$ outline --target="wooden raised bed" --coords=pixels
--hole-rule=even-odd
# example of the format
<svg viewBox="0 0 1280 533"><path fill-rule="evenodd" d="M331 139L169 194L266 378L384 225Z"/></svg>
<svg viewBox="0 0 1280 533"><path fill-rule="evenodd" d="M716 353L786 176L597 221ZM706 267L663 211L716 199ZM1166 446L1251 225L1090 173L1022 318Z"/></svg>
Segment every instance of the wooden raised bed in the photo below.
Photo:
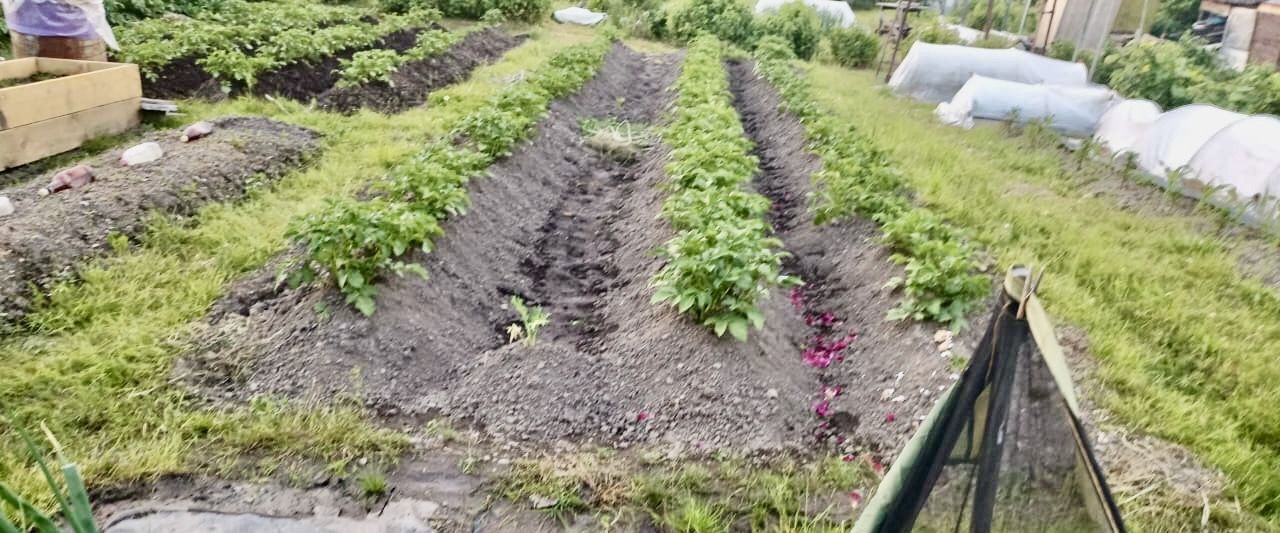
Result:
<svg viewBox="0 0 1280 533"><path fill-rule="evenodd" d="M138 124L141 101L141 84L138 66L130 64L44 58L24 58L0 62L0 80L19 80L50 75L59 77L0 88L0 170L27 163L76 148L90 138L123 131Z"/></svg>

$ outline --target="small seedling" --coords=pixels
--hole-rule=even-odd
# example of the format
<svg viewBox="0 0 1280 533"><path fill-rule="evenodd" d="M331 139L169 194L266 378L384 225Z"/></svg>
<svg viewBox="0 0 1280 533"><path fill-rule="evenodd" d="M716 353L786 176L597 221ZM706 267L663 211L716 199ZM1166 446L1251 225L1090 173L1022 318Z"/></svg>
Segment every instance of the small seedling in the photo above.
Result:
<svg viewBox="0 0 1280 533"><path fill-rule="evenodd" d="M0 482L0 501L7 512L10 508L18 512L14 515L0 514L0 531L36 531L40 533L58 533L62 531L70 531L74 533L98 533L98 529L90 503L88 494L77 466L66 459L62 452L62 447L47 427L41 424L41 428L50 444L61 470L62 480L57 480L45 459L45 453L26 432L18 430L28 453L35 462L42 474L56 501L65 530L55 523L55 516L47 514ZM11 521L10 516L18 517L18 523Z"/></svg>
<svg viewBox="0 0 1280 533"><path fill-rule="evenodd" d="M512 308L517 312L522 324L511 324L507 330L511 342L521 339L526 347L532 347L536 342L539 330L549 322L550 315L545 312L541 306L528 307L522 298L513 295L510 301Z"/></svg>
<svg viewBox="0 0 1280 533"><path fill-rule="evenodd" d="M361 491L364 496L372 498L379 497L386 494L388 487L388 483L384 474L376 472L367 472L358 477L358 483Z"/></svg>
<svg viewBox="0 0 1280 533"><path fill-rule="evenodd" d="M452 442L460 440L461 434L458 430L454 428L450 420L443 418L437 418L426 423L425 430L428 435L437 439L446 444Z"/></svg>

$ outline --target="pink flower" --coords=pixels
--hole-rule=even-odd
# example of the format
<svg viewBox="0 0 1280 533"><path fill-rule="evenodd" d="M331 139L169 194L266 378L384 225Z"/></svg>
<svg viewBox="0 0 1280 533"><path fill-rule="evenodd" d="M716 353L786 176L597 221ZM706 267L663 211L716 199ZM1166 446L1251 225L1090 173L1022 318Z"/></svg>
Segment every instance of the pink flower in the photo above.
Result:
<svg viewBox="0 0 1280 533"><path fill-rule="evenodd" d="M644 411L640 411L637 415L637 422L643 422L650 418L650 414Z"/></svg>
<svg viewBox="0 0 1280 533"><path fill-rule="evenodd" d="M875 473L879 476L883 476L884 470L884 466L873 458L867 455L867 461L869 465Z"/></svg>
<svg viewBox="0 0 1280 533"><path fill-rule="evenodd" d="M841 394L842 390L838 387L828 387L824 386L821 390L821 395L824 399L829 400L833 399Z"/></svg>
<svg viewBox="0 0 1280 533"><path fill-rule="evenodd" d="M849 493L850 500L851 506L855 508L859 507L862 502L863 498L863 494L861 490L854 490Z"/></svg>
<svg viewBox="0 0 1280 533"><path fill-rule="evenodd" d="M842 456L842 461L847 463L849 462L853 462L856 458L853 454L846 454Z"/></svg>
<svg viewBox="0 0 1280 533"><path fill-rule="evenodd" d="M890 423L895 422L896 418L895 414L891 413L887 413L885 417L885 422Z"/></svg>
<svg viewBox="0 0 1280 533"><path fill-rule="evenodd" d="M826 400L823 400L815 403L814 408L815 414L819 417L825 418L825 417L829 416L831 408L830 407L830 402Z"/></svg>

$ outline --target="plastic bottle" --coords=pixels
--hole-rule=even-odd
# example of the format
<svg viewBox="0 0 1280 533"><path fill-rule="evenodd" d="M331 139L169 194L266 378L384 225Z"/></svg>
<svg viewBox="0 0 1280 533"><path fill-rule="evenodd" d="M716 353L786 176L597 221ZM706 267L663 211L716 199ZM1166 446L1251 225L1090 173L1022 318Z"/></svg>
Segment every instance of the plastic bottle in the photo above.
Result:
<svg viewBox="0 0 1280 533"><path fill-rule="evenodd" d="M15 208L9 198L5 196L0 196L0 218L6 217L13 214L15 212Z"/></svg>
<svg viewBox="0 0 1280 533"><path fill-rule="evenodd" d="M210 123L205 121L201 121L190 125L185 128L180 138L180 142L187 142L196 140L203 137L207 136L213 132L214 126Z"/></svg>
<svg viewBox="0 0 1280 533"><path fill-rule="evenodd" d="M129 166L133 166L147 163L158 160L164 155L164 151L158 143L152 142L147 142L135 146L125 151L122 155L120 161L122 165Z"/></svg>
<svg viewBox="0 0 1280 533"><path fill-rule="evenodd" d="M59 172L55 174L48 185L39 191L40 196L44 196L70 189L81 187L93 181L95 176L92 168L86 165L78 165Z"/></svg>

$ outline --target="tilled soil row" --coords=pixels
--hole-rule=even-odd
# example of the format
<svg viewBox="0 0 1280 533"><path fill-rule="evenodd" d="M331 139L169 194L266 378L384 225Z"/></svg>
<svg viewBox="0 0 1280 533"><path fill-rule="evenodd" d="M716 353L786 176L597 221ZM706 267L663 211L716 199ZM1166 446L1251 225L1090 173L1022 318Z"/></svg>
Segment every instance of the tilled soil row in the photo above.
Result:
<svg viewBox="0 0 1280 533"><path fill-rule="evenodd" d="M366 108L385 113L395 113L424 104L432 91L466 79L475 68L492 62L527 39L525 35L512 36L496 28L488 28L483 30L470 33L443 53L420 61L414 61L401 65L393 75L391 83L372 83L350 88L332 87L318 96L317 101L322 108L347 113Z"/></svg>
<svg viewBox="0 0 1280 533"><path fill-rule="evenodd" d="M470 33L443 53L433 57L401 65L393 75L391 84L371 83L355 87L336 88L341 68L340 60L349 59L357 52L376 49L388 49L403 53L414 47L419 33L443 29L437 26L420 30L400 30L367 47L345 50L313 62L297 62L263 74L249 92L262 96L281 96L304 102L315 98L322 108L348 113L364 107L386 113L395 113L423 104L434 90L466 79L475 68L490 63L525 40L526 36L512 36L494 27ZM147 95L164 98L184 98L188 97L219 98L224 96L219 82L196 63L196 58L188 56L162 68L155 81L144 80L144 91ZM240 83L231 87L234 94L244 93L248 90Z"/></svg>
<svg viewBox="0 0 1280 533"><path fill-rule="evenodd" d="M166 154L158 161L134 167L123 167L119 164L120 150L111 150L84 161L95 170L96 181L82 188L41 197L38 191L49 182L54 172L47 173L24 183L0 190L0 196L7 196L14 202L17 212L0 220L0 329L24 315L32 305L34 290L45 290L54 283L74 277L77 268L87 260L109 253L108 237L116 234L131 238L141 234L151 214L192 215L204 204L240 198L252 187L262 185L299 166L307 156L318 149L318 134L300 127L261 118L232 117L214 120L215 133L192 143L179 143L176 131L156 132L141 140L159 142Z"/></svg>
<svg viewBox="0 0 1280 533"><path fill-rule="evenodd" d="M752 61L727 62L735 104L760 161L761 172L754 180L755 188L772 201L771 222L790 255L783 267L806 282L804 287L790 294L790 301L805 318L806 341L788 355L792 365L814 368L818 375L809 425L815 441L848 450L864 447L884 454L895 454L952 380L953 371L933 340L937 325L910 322L886 322L885 315L898 303L895 295L884 286L892 277L902 275L902 269L889 260L890 252L876 240L880 230L870 221L856 220L817 226L805 203L815 192L810 176L822 167L820 159L806 151L806 133L801 123L783 110L776 90L754 72ZM974 346L980 332L970 331L950 349L954 353Z"/></svg>

